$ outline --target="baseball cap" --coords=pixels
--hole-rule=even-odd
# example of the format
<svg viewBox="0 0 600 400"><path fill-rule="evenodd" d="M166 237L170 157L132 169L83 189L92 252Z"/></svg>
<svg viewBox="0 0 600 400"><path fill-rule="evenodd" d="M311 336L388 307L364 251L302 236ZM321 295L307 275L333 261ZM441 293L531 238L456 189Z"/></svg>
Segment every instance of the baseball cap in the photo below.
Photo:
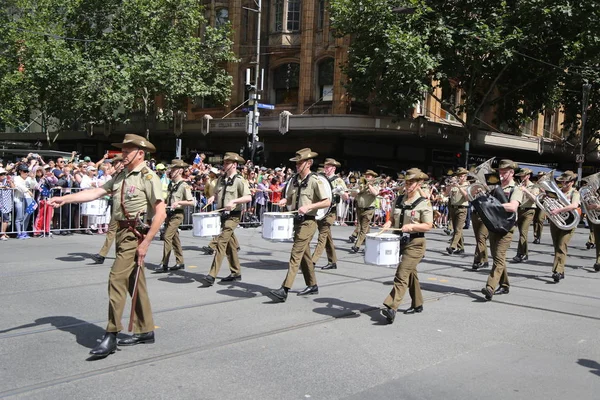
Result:
<svg viewBox="0 0 600 400"><path fill-rule="evenodd" d="M92 159L88 156L85 156L84 159L85 162L90 162L91 160Z"/></svg>
<svg viewBox="0 0 600 400"><path fill-rule="evenodd" d="M3 174L7 174L7 172L4 168L0 167L0 175Z"/></svg>
<svg viewBox="0 0 600 400"><path fill-rule="evenodd" d="M155 169L158 170L166 170L166 168L164 164L160 163L156 165Z"/></svg>
<svg viewBox="0 0 600 400"><path fill-rule="evenodd" d="M20 171L29 172L29 170L28 166L24 164L20 164L17 169L17 171Z"/></svg>

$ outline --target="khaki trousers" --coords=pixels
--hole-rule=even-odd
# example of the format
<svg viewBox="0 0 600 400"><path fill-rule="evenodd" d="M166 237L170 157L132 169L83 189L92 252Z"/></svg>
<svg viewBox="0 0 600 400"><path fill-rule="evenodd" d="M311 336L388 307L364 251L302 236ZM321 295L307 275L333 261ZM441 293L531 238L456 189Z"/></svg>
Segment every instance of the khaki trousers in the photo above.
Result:
<svg viewBox="0 0 600 400"><path fill-rule="evenodd" d="M596 263L600 263L600 243L597 242L600 240L600 224L590 224L592 228L592 231L594 235L595 243L594 241L596 253Z"/></svg>
<svg viewBox="0 0 600 400"><path fill-rule="evenodd" d="M411 307L418 307L423 304L423 300L417 272L417 266L424 256L426 248L426 238L415 238L402 248L402 256L401 261L397 268L394 280L394 285L390 293L384 301L384 305L395 310L399 307L408 288L412 300Z"/></svg>
<svg viewBox="0 0 600 400"><path fill-rule="evenodd" d="M538 207L535 211L534 219L533 223L534 227L534 238L541 239L544 223L546 216L546 215L545 211L544 211Z"/></svg>
<svg viewBox="0 0 600 400"><path fill-rule="evenodd" d="M329 263L337 263L337 258L331 232L331 227L336 219L336 211L334 210L321 220L317 222L318 232L319 232L317 245L313 253L312 258L313 264L316 264L325 249L327 257Z"/></svg>
<svg viewBox="0 0 600 400"><path fill-rule="evenodd" d="M114 241L117 231L118 227L118 223L115 219L111 219L103 247L101 249L98 254L103 257L106 257Z"/></svg>
<svg viewBox="0 0 600 400"><path fill-rule="evenodd" d="M457 250L464 250L463 228L464 228L467 215L467 207L450 206L450 217L454 228L453 233L452 240L450 246L451 247Z"/></svg>
<svg viewBox="0 0 600 400"><path fill-rule="evenodd" d="M487 243L489 235L489 232L486 226L485 226L477 212L473 212L472 215L473 228L475 236L476 242L476 246L474 256L474 263L481 263L488 262L488 258Z"/></svg>
<svg viewBox="0 0 600 400"><path fill-rule="evenodd" d="M374 209L359 208L357 213L358 233L356 241L354 246L360 248L366 237L366 236L370 230L370 224L373 217L375 213Z"/></svg>
<svg viewBox="0 0 600 400"><path fill-rule="evenodd" d="M136 256L138 241L135 234L126 229L120 229L117 231L116 258L109 275L108 290L109 300L108 321L107 332L120 332L123 328L121 321L128 293L132 295L135 282L136 270L137 265ZM135 314L134 333L146 333L154 330L154 323L147 288L144 271L142 268L138 282L138 295L135 307Z"/></svg>
<svg viewBox="0 0 600 400"><path fill-rule="evenodd" d="M518 211L518 217L517 222L519 233L519 241L517 249L517 255L525 256L526 254L528 257L528 232L535 215L536 209L521 209L521 207Z"/></svg>
<svg viewBox="0 0 600 400"><path fill-rule="evenodd" d="M489 232L490 247L493 260L493 266L487 281L486 286L495 291L498 285L506 287L510 287L506 266L506 255L507 251L510 246L515 227L513 227L508 233L504 234L492 232Z"/></svg>
<svg viewBox="0 0 600 400"><path fill-rule="evenodd" d="M315 220L305 220L303 223L294 223L294 241L291 252L289 264L288 272L282 286L289 289L292 287L299 268L301 268L305 281L306 286L312 286L317 285L316 277L314 271L314 265L311 258L310 251L310 243L317 228L317 224Z"/></svg>
<svg viewBox="0 0 600 400"><path fill-rule="evenodd" d="M182 224L184 217L184 213L176 213L169 217L166 222L166 227L164 233L164 240L162 264L167 267L172 250L174 252L176 260L176 264L184 264L183 252L179 235L178 227Z"/></svg>
<svg viewBox="0 0 600 400"><path fill-rule="evenodd" d="M575 228L568 230L562 230L557 227L551 221L550 226L550 230L555 253L552 272L555 273L564 273L564 268L566 261L568 250L568 245L575 232Z"/></svg>
<svg viewBox="0 0 600 400"><path fill-rule="evenodd" d="M241 269L237 252L238 242L234 232L235 229L239 224L240 217L228 217L222 226L222 230L219 236L214 239L215 243L215 255L210 270L209 275L216 278L221 266L223 259L227 257L230 267L231 274L237 275L241 274Z"/></svg>

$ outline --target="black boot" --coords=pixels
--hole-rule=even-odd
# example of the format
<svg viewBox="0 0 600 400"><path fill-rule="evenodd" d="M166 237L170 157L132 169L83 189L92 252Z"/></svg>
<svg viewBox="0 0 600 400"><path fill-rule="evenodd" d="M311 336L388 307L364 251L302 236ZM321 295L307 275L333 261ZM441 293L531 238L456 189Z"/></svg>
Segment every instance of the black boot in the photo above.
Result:
<svg viewBox="0 0 600 400"><path fill-rule="evenodd" d="M105 260L105 257L104 257L99 254L96 254L91 256L91 258L94 260L95 264L103 264Z"/></svg>
<svg viewBox="0 0 600 400"><path fill-rule="evenodd" d="M303 290L301 291L296 295L301 296L306 295L317 294L319 293L318 286L316 285L312 285L314 286L308 286Z"/></svg>
<svg viewBox="0 0 600 400"><path fill-rule="evenodd" d="M91 350L89 354L96 357L101 358L107 357L109 355L115 352L117 348L117 343L116 338L117 332L106 332L101 341L95 348Z"/></svg>
<svg viewBox="0 0 600 400"><path fill-rule="evenodd" d="M275 290L271 290L269 293L270 295L280 302L285 302L287 299L288 292L288 288L282 287L280 288Z"/></svg>
<svg viewBox="0 0 600 400"><path fill-rule="evenodd" d="M326 265L320 268L323 270L336 269L337 269L337 267L336 263L331 263L331 262Z"/></svg>
<svg viewBox="0 0 600 400"><path fill-rule="evenodd" d="M155 339L154 332L150 331L145 333L135 334L125 339L119 340L118 343L119 346L130 346L138 344L147 344L154 343Z"/></svg>

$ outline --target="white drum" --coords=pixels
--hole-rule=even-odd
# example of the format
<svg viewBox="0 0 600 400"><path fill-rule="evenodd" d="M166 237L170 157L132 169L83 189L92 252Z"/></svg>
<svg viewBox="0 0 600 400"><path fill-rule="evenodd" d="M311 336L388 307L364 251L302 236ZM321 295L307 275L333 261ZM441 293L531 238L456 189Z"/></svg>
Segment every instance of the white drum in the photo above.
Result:
<svg viewBox="0 0 600 400"><path fill-rule="evenodd" d="M102 200L95 200L81 204L81 211L82 215L91 216L99 216L104 215L106 208L106 201Z"/></svg>
<svg viewBox="0 0 600 400"><path fill-rule="evenodd" d="M221 234L221 218L220 213L216 212L201 212L192 214L193 224L193 237L202 237L215 236Z"/></svg>
<svg viewBox="0 0 600 400"><path fill-rule="evenodd" d="M294 213L276 212L267 212L263 214L263 222L262 237L267 240L274 241L289 241L293 240Z"/></svg>
<svg viewBox="0 0 600 400"><path fill-rule="evenodd" d="M400 248L400 236L393 234L383 234L379 235L375 234L367 234L365 242L365 255L364 257L365 263L374 265L383 266L395 267L399 264Z"/></svg>

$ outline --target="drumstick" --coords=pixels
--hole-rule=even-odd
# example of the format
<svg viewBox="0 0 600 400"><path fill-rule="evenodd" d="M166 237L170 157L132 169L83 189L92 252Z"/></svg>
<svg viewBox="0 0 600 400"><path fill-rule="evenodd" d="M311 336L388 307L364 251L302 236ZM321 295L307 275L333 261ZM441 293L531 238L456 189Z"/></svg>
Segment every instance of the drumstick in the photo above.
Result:
<svg viewBox="0 0 600 400"><path fill-rule="evenodd" d="M402 231L402 228L382 228L382 230L378 232L375 236L379 236L380 235L386 231Z"/></svg>
<svg viewBox="0 0 600 400"><path fill-rule="evenodd" d="M212 204L206 204L203 208L202 206L202 210L203 210L210 206Z"/></svg>

